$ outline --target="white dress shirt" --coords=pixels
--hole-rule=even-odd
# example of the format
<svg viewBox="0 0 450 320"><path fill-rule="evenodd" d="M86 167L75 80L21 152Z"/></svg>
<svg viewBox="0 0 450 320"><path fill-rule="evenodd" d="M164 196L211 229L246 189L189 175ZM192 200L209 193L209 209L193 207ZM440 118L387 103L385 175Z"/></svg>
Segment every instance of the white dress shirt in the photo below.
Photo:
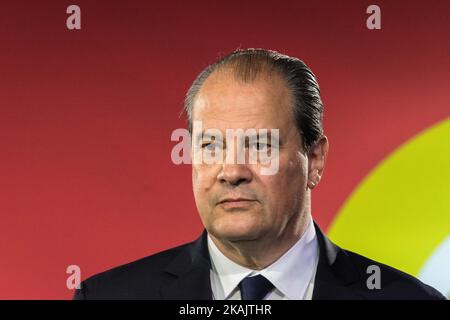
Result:
<svg viewBox="0 0 450 320"><path fill-rule="evenodd" d="M314 225L311 219L306 230L300 239L284 254L277 260L269 266L261 270L255 270L249 269L238 264L226 257L217 247L208 234L208 248L211 260L212 268L210 274L212 292L214 300L241 300L241 294L238 285L245 277L252 276L260 274L266 278L274 285L274 289L263 300L311 300L314 286L314 280L317 266L318 256L318 244Z"/></svg>

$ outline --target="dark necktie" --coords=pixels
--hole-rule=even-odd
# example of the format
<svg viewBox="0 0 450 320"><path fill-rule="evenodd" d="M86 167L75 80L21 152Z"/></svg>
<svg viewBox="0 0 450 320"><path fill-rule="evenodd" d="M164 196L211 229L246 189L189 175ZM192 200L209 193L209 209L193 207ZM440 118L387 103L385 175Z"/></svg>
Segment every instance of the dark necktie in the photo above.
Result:
<svg viewBox="0 0 450 320"><path fill-rule="evenodd" d="M239 286L241 293L242 300L262 300L274 287L272 283L262 275L256 275L258 276L248 277L244 278L239 284Z"/></svg>

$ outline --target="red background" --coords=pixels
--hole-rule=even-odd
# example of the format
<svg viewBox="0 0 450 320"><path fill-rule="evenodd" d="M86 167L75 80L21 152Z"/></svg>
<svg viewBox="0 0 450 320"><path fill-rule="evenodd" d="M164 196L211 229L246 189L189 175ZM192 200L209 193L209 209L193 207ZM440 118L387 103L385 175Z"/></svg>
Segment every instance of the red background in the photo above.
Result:
<svg viewBox="0 0 450 320"><path fill-rule="evenodd" d="M93 274L196 238L202 229L196 211L191 189L190 166L175 166L169 157L175 143L170 141L172 130L184 126L184 119L179 117L185 92L199 71L218 56L240 47L262 47L277 50L303 59L318 76L325 106L325 129L332 145L323 181L313 194L313 216L325 230L353 189L376 164L412 135L449 116L450 63L449 59L450 1L213 1L11 1L0 5L0 299L70 299L73 293L66 288L66 267L73 263L81 267L83 279ZM66 7L74 3L81 7L82 31L69 31L66 27ZM371 3L381 6L382 30L371 31L366 28L366 9Z"/></svg>

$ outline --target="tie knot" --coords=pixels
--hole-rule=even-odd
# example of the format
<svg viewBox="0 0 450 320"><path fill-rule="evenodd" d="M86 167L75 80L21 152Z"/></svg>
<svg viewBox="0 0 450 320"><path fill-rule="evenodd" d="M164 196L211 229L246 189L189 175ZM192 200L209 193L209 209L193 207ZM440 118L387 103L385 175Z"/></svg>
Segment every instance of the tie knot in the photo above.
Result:
<svg viewBox="0 0 450 320"><path fill-rule="evenodd" d="M258 275L244 278L239 284L239 287L241 292L242 300L262 300L274 287L272 283L262 275Z"/></svg>

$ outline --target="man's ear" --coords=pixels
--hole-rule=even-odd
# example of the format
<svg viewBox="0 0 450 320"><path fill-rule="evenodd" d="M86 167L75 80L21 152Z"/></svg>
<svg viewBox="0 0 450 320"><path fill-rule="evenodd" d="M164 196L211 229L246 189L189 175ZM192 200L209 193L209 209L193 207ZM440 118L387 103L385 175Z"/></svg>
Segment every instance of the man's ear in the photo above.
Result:
<svg viewBox="0 0 450 320"><path fill-rule="evenodd" d="M317 186L320 181L324 171L325 163L328 152L329 146L328 138L326 136L322 136L317 143L312 146L311 147L308 153L308 180L307 184L308 188L312 190L313 188Z"/></svg>

